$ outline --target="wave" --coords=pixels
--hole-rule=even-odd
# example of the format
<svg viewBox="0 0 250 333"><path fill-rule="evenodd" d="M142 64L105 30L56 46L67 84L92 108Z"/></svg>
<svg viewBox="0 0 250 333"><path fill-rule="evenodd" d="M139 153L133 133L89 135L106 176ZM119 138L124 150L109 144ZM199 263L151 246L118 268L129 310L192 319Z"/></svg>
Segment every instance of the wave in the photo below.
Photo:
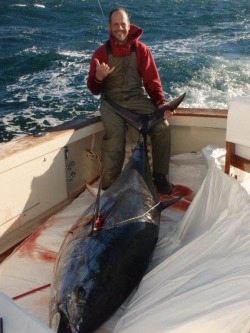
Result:
<svg viewBox="0 0 250 333"><path fill-rule="evenodd" d="M203 67L196 72L192 74L192 78L188 82L182 83L173 83L170 90L177 95L186 90L186 98L183 103L183 107L204 108L227 108L229 100L235 97L241 96L250 95L250 83L249 79L250 75L250 66L249 59L232 60L228 60L217 58L213 65L209 67Z"/></svg>

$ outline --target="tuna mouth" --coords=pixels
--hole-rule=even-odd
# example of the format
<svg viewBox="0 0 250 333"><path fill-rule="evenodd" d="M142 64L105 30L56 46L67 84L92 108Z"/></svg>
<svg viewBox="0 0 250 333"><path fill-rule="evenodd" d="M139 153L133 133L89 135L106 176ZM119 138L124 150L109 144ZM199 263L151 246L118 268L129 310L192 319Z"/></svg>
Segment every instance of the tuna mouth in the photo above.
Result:
<svg viewBox="0 0 250 333"><path fill-rule="evenodd" d="M71 326L68 317L62 312L56 312L52 318L51 325L52 330L57 333L74 333L71 328Z"/></svg>

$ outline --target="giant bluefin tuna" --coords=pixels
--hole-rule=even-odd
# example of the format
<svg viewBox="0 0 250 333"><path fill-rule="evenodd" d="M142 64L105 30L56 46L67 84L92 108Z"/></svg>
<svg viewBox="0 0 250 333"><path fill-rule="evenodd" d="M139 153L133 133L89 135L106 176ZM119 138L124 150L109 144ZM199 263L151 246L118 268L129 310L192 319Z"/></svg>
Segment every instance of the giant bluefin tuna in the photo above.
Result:
<svg viewBox="0 0 250 333"><path fill-rule="evenodd" d="M164 111L168 109L174 111L184 98L184 94L161 109L149 115L139 116L109 101L123 118L142 133L130 160L120 175L110 188L97 198L96 203L91 206L68 232L61 247L55 264L54 275L51 287L50 318L50 325L56 333L83 333L92 332L96 329L115 312L133 290L140 282L147 268L158 238L160 215L161 210L179 200L180 196L168 202L161 203L152 180L147 153L147 134L151 127L163 118Z"/></svg>

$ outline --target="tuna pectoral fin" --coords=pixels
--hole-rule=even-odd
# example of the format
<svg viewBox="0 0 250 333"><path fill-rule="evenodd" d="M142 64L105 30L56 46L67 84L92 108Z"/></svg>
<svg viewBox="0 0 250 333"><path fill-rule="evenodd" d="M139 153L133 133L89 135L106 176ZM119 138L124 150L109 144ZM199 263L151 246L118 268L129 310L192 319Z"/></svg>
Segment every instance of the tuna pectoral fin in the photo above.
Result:
<svg viewBox="0 0 250 333"><path fill-rule="evenodd" d="M159 204L158 208L160 212L171 205L177 202L184 197L184 195L180 195L182 196L179 196L171 200L162 202Z"/></svg>

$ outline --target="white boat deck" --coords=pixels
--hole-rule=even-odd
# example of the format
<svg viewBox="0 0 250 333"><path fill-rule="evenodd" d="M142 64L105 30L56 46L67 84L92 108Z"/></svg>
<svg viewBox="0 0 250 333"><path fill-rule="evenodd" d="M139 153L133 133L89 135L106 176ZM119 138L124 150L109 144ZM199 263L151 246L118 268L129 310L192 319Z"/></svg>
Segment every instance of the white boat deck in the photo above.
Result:
<svg viewBox="0 0 250 333"><path fill-rule="evenodd" d="M141 331L145 333L160 332L180 333L184 332L221 332L250 333L250 290L249 286L250 276L250 197L242 187L213 163L213 167L207 168L208 161L204 156L204 152L194 153L173 156L170 165L170 178L177 191L186 191L186 196L179 202L162 212L159 240L151 263L147 273L139 287L124 304L97 332L101 333L122 332L131 333ZM50 285L55 259L65 234L72 224L80 218L85 210L95 199L88 189L62 211L53 216L9 256L1 265L0 285L3 292L15 300L16 304L47 326L49 321L49 307ZM224 163L225 150L208 147L203 151L208 155L214 155L217 163ZM18 333L26 332L19 328Z"/></svg>

